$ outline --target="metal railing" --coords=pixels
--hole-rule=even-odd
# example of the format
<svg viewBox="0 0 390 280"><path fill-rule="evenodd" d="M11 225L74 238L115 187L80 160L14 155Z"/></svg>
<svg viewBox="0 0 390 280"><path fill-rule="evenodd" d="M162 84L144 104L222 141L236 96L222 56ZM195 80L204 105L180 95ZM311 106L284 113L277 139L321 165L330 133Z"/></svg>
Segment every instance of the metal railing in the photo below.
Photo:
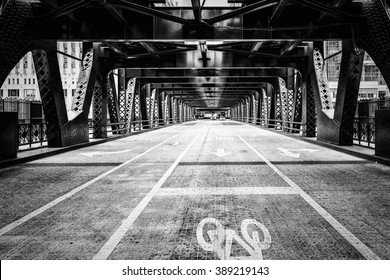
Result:
<svg viewBox="0 0 390 280"><path fill-rule="evenodd" d="M47 146L47 132L46 134L47 128L46 123L42 123L18 124L18 149L21 150Z"/></svg>
<svg viewBox="0 0 390 280"><path fill-rule="evenodd" d="M107 123L106 128L107 126L107 135L116 135L131 134L131 133L143 130L150 130L155 128L167 126L185 122L193 120L193 118L179 119L170 118L168 119L153 119L152 121L148 120L138 120L130 122ZM90 135L93 135L93 122L89 122Z"/></svg>
<svg viewBox="0 0 390 280"><path fill-rule="evenodd" d="M291 133L304 133L306 130L306 124L302 122L284 121L285 120L275 119L256 118L238 117L240 118L231 117L231 119L236 121L243 122L251 124L265 127L269 128L273 128L276 130L280 130Z"/></svg>
<svg viewBox="0 0 390 280"><path fill-rule="evenodd" d="M373 148L375 147L375 119L373 118L355 118L353 125L353 140L354 140L356 144Z"/></svg>
<svg viewBox="0 0 390 280"><path fill-rule="evenodd" d="M154 119L153 121L145 120L139 120L131 122L107 123L107 134L112 137L123 135L130 134L137 131L154 129L160 127L168 126L177 124L193 120L192 118L182 119ZM24 124L22 123L18 124L18 149L19 151L23 150L44 147L47 146L47 128L46 123L40 122L36 123ZM89 129L89 138L93 140L93 121L89 119L88 123ZM117 127L116 129L112 129L113 127ZM150 128L145 128L147 126Z"/></svg>

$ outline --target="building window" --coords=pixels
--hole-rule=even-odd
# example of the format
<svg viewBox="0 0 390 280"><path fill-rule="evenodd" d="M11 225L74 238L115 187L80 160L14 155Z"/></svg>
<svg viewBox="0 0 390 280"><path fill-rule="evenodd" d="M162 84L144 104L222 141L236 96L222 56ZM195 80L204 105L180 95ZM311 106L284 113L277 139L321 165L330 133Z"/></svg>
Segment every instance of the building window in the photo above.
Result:
<svg viewBox="0 0 390 280"><path fill-rule="evenodd" d="M68 58L66 57L64 57L64 69L67 69L68 67Z"/></svg>
<svg viewBox="0 0 390 280"><path fill-rule="evenodd" d="M9 96L14 97L19 97L19 90L17 89L10 89L9 92Z"/></svg>
<svg viewBox="0 0 390 280"><path fill-rule="evenodd" d="M24 58L23 63L23 68L26 69L28 68L28 59L27 54Z"/></svg>
<svg viewBox="0 0 390 280"><path fill-rule="evenodd" d="M35 78L33 78L33 84L35 84Z"/></svg>
<svg viewBox="0 0 390 280"><path fill-rule="evenodd" d="M64 95L66 98L67 96L67 89L63 89Z"/></svg>
<svg viewBox="0 0 390 280"><path fill-rule="evenodd" d="M367 81L379 81L379 69L375 66L365 66L364 69L365 71L364 76L364 80Z"/></svg>
<svg viewBox="0 0 390 280"><path fill-rule="evenodd" d="M63 43L63 48L65 53L69 52L68 51L68 48L67 43Z"/></svg>
<svg viewBox="0 0 390 280"><path fill-rule="evenodd" d="M74 56L75 56L75 44L73 41L71 44L71 55Z"/></svg>
<svg viewBox="0 0 390 280"><path fill-rule="evenodd" d="M0 97L3 97L3 91L4 90L0 89Z"/></svg>
<svg viewBox="0 0 390 280"><path fill-rule="evenodd" d="M15 84L15 78L12 78L12 84Z"/></svg>
<svg viewBox="0 0 390 280"><path fill-rule="evenodd" d="M34 99L35 97L35 90L33 89L25 89L24 92L25 97L28 97Z"/></svg>
<svg viewBox="0 0 390 280"><path fill-rule="evenodd" d="M27 80L28 79L24 78L24 84L27 84Z"/></svg>
<svg viewBox="0 0 390 280"><path fill-rule="evenodd" d="M76 68L75 65L75 63L73 59L71 63L71 67L72 69Z"/></svg>
<svg viewBox="0 0 390 280"><path fill-rule="evenodd" d="M11 79L9 77L8 82L8 84L11 84Z"/></svg>
<svg viewBox="0 0 390 280"><path fill-rule="evenodd" d="M74 96L76 91L75 89L72 89L72 96Z"/></svg>
<svg viewBox="0 0 390 280"><path fill-rule="evenodd" d="M16 79L17 84L19 84L19 78Z"/></svg>

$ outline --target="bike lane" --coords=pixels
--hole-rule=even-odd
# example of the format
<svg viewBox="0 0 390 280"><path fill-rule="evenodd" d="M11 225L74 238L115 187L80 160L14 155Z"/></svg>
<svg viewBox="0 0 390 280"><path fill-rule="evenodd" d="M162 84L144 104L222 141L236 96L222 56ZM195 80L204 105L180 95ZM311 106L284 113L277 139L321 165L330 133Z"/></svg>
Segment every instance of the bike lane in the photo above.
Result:
<svg viewBox="0 0 390 280"><path fill-rule="evenodd" d="M363 255L353 246L301 197L301 193L287 182L254 153L237 134L252 135L251 127L231 122L211 122L207 134L200 138L185 155L172 173L126 233L110 255L108 259L329 259L364 259ZM257 138L260 142L262 137L257 134ZM263 142L264 147L270 143Z"/></svg>

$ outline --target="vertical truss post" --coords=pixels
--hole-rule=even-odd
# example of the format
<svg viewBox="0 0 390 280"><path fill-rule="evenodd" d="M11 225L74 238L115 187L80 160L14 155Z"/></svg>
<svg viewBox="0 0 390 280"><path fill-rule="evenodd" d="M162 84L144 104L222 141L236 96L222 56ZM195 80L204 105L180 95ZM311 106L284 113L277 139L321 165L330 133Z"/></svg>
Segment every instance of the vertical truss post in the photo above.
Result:
<svg viewBox="0 0 390 280"><path fill-rule="evenodd" d="M302 136L307 137L315 137L316 135L317 118L316 117L317 113L316 112L316 107L312 85L311 79L310 75L306 75L306 79L302 80L302 121L305 125Z"/></svg>
<svg viewBox="0 0 390 280"><path fill-rule="evenodd" d="M295 122L302 122L302 77L297 70L294 69L294 91L293 108L292 121ZM296 130L292 130L292 133L300 133L298 132L300 131L295 129L300 129L300 125L296 124L292 124L291 127L292 127Z"/></svg>
<svg viewBox="0 0 390 280"><path fill-rule="evenodd" d="M48 147L60 147L64 145L63 140L63 135L61 127L65 125L68 120L62 86L60 70L57 57L57 42L49 42L41 45L41 49L32 51L33 59L40 93L47 126L47 131Z"/></svg>
<svg viewBox="0 0 390 280"><path fill-rule="evenodd" d="M118 100L116 88L114 79L114 75L112 71L111 71L108 76L107 87L107 94L108 108L111 126L111 128L113 132L113 134L117 134L118 133L119 125L116 125L118 124L120 119L119 110Z"/></svg>
<svg viewBox="0 0 390 280"><path fill-rule="evenodd" d="M119 68L117 72L118 72L118 96L119 114L120 130L121 128L120 133L126 133L125 128L127 120L126 119L126 109L127 105L126 90L125 73L125 69L121 68Z"/></svg>
<svg viewBox="0 0 390 280"><path fill-rule="evenodd" d="M257 91L252 95L253 97L253 114L252 119L253 117L253 123L256 124L258 123L258 119L259 115L258 116L259 110L259 95Z"/></svg>
<svg viewBox="0 0 390 280"><path fill-rule="evenodd" d="M100 138L107 138L107 79L104 80L100 77L96 79L93 95L93 103L92 107L93 111L92 113L93 121L93 138L97 139Z"/></svg>
<svg viewBox="0 0 390 280"><path fill-rule="evenodd" d="M158 127L159 125L159 94L157 89L153 89L152 91L151 100L151 110L152 108L151 121L152 127Z"/></svg>
<svg viewBox="0 0 390 280"><path fill-rule="evenodd" d="M170 124L172 120L171 119L172 114L171 107L171 100L172 100L170 96L167 94L165 97L165 120L166 124Z"/></svg>
<svg viewBox="0 0 390 280"><path fill-rule="evenodd" d="M275 98L274 105L274 109L275 115L274 119L277 120L275 124L276 124L275 129L281 129L285 125L284 122L289 120L288 119L288 92L286 87L286 83L284 79L279 77L278 82L277 88L275 91L274 100Z"/></svg>
<svg viewBox="0 0 390 280"><path fill-rule="evenodd" d="M148 110L150 106L150 86L148 83L147 85L143 85L141 88L140 99L140 105L142 120L142 129L149 129L150 127Z"/></svg>
<svg viewBox="0 0 390 280"><path fill-rule="evenodd" d="M131 78L127 81L125 90L126 104L125 109L126 107L124 121L126 122L124 126L126 133L130 133L134 130L135 112L134 108L135 98L135 94L137 83L137 79L135 78Z"/></svg>
<svg viewBox="0 0 390 280"><path fill-rule="evenodd" d="M328 89L326 75L323 65L322 56L318 48L313 50L313 62L316 76L312 74L314 82L313 87L315 94L317 109L317 139L322 141L329 142L339 145L353 145L353 122L357 101L364 56L364 51L360 50L358 55L355 51L351 42L343 42L342 57L340 69L340 74L335 109L333 106L329 90Z"/></svg>
<svg viewBox="0 0 390 280"><path fill-rule="evenodd" d="M355 116L359 90L362 71L364 56L364 52L362 49L358 55L351 42L343 42L342 57L341 61L339 82L337 91L335 112L334 119L340 125L339 136L339 145L353 145L353 124Z"/></svg>
<svg viewBox="0 0 390 280"><path fill-rule="evenodd" d="M141 86L139 82L137 82L135 86L134 99L134 130L138 130L137 131L141 130L142 127L141 126L142 119L140 99L141 90Z"/></svg>
<svg viewBox="0 0 390 280"><path fill-rule="evenodd" d="M159 126L164 126L166 118L165 117L166 113L165 115L165 94L164 92L160 92L160 90L157 90L158 102L158 112Z"/></svg>

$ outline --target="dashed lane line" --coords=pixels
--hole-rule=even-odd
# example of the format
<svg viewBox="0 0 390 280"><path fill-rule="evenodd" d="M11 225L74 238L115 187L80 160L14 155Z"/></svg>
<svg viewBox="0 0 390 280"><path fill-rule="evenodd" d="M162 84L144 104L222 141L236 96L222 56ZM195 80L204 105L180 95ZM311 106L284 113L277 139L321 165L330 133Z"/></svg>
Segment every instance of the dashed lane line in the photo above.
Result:
<svg viewBox="0 0 390 280"><path fill-rule="evenodd" d="M47 210L77 193L110 174L119 169L139 158L150 152L160 146L166 143L179 135L183 133L183 131L178 133L164 141L156 145L144 152L130 159L104 173L93 179L74 189L32 212L13 222L0 229L0 236L1 236L33 218Z"/></svg>
<svg viewBox="0 0 390 280"><path fill-rule="evenodd" d="M133 210L129 215L94 257L93 260L106 260L110 255L139 216L143 211L156 194L167 179L172 173L186 153L195 142L204 130L203 128L186 148L179 156L172 165L153 187L151 190Z"/></svg>
<svg viewBox="0 0 390 280"><path fill-rule="evenodd" d="M239 135L235 134L260 158L276 173L289 185L310 205L337 231L357 250L367 259L372 260L379 260L380 258L367 246L362 242L351 232L346 228L332 216L312 198L296 184L280 170Z"/></svg>

